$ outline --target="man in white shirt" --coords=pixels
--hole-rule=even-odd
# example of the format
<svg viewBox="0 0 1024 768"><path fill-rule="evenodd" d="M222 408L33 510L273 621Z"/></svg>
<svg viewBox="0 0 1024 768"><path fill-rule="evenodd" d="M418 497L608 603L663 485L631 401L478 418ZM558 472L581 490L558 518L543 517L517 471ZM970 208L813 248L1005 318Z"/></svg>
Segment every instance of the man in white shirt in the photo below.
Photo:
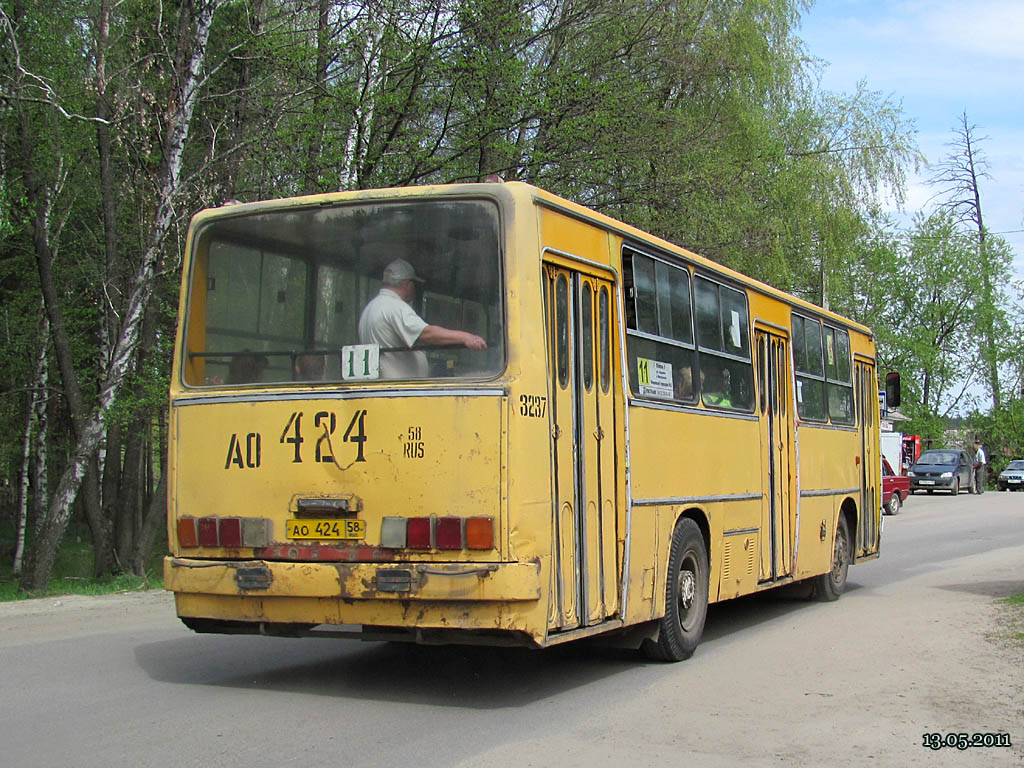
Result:
<svg viewBox="0 0 1024 768"><path fill-rule="evenodd" d="M975 440L974 445L975 450L973 464L974 464L975 482L976 493L980 494L984 492L986 462L986 457L980 440Z"/></svg>
<svg viewBox="0 0 1024 768"><path fill-rule="evenodd" d="M409 303L415 297L416 283L422 283L411 264L403 259L396 259L385 267L380 291L363 310L358 327L360 342L364 344L377 344L382 349L410 349L402 352L380 352L380 379L404 379L425 378L428 374L428 365L425 353L419 350L410 350L415 345L461 345L470 349L481 350L487 347L486 341L478 335L429 324L417 315Z"/></svg>

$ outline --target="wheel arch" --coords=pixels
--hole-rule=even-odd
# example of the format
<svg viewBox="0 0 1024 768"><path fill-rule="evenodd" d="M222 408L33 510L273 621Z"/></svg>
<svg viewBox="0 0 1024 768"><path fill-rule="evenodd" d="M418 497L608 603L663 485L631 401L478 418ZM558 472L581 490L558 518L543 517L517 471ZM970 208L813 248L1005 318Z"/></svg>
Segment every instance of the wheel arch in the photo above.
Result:
<svg viewBox="0 0 1024 768"><path fill-rule="evenodd" d="M856 543L859 540L859 531L861 522L856 501L851 497L847 497L843 500L838 514L845 519L850 540L851 548L851 559L857 548ZM834 528L838 530L838 516ZM835 535L835 529L833 532L833 540Z"/></svg>
<svg viewBox="0 0 1024 768"><path fill-rule="evenodd" d="M717 601L718 594L718 578L711 548L710 526L708 513L701 507L693 506L679 509L672 517L671 527L666 525L664 542L659 542L656 575L654 586L654 595L653 618L660 618L665 613L665 588L667 584L672 537L680 522L684 519L692 520L697 526L703 539L708 560L709 602Z"/></svg>
<svg viewBox="0 0 1024 768"><path fill-rule="evenodd" d="M706 511L702 508L694 506L684 509L677 515L672 527L673 532L682 519L691 519L699 529L704 542L706 555L708 560L709 602L717 601L719 581L712 548L709 517ZM664 570L664 578L667 578L668 565L666 556L666 564Z"/></svg>

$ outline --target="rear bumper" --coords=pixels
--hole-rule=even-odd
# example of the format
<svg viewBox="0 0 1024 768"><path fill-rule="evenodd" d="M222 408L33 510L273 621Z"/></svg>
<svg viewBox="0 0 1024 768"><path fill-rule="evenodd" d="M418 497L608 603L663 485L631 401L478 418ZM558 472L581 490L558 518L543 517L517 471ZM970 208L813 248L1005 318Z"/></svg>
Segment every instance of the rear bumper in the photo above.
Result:
<svg viewBox="0 0 1024 768"><path fill-rule="evenodd" d="M540 645L546 636L546 605L541 603L541 563L301 563L258 560L228 561L167 557L164 562L164 587L174 592L177 614L190 626L213 626L205 631L222 632L222 621L272 634L275 628L313 627L323 625L386 628L416 632L441 631L469 636L475 632L493 636L528 638L527 644Z"/></svg>
<svg viewBox="0 0 1024 768"><path fill-rule="evenodd" d="M166 589L181 594L224 595L251 597L297 598L332 598L346 600L502 601L537 601L541 597L540 562L495 563L333 563L283 562L259 560L225 561L167 557L164 561L164 583Z"/></svg>
<svg viewBox="0 0 1024 768"><path fill-rule="evenodd" d="M910 487L911 491L926 490L938 490L951 491L954 485L955 477L953 478L915 479L911 479Z"/></svg>

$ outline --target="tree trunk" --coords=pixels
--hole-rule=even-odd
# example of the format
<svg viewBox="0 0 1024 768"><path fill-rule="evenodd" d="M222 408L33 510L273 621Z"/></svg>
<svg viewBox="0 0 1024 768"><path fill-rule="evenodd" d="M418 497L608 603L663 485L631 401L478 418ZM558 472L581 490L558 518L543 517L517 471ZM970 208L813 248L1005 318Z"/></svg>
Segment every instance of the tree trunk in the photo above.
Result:
<svg viewBox="0 0 1024 768"><path fill-rule="evenodd" d="M45 517L49 499L48 453L48 443L51 402L52 398L48 397L49 366L43 370L43 396L37 404L35 441L33 453L34 457L31 467L31 483L34 490L31 515L33 530L38 532Z"/></svg>
<svg viewBox="0 0 1024 768"><path fill-rule="evenodd" d="M45 400L48 371L47 366L47 357L49 328L44 313L40 337L40 350L37 358L34 382L28 408L24 434L22 464L17 520L16 543L13 564L13 572L16 577L21 575L28 523L29 495L31 477L32 453L33 442L32 438L33 426L37 425L45 431ZM45 494L45 490L37 489L37 493Z"/></svg>
<svg viewBox="0 0 1024 768"><path fill-rule="evenodd" d="M189 52L179 58L184 66L177 72L178 92L171 97L163 156L157 181L158 196L155 214L141 263L132 283L132 289L121 327L99 396L98 404L77 434L75 449L59 483L40 534L34 558L21 583L23 589L44 590L49 582L59 542L70 518L73 503L85 476L90 461L103 437L107 417L136 352L143 315L152 293L165 238L171 225L174 201L179 189L183 155L200 84L212 19L219 0L196 0L197 8L188 3L189 23L179 41L179 51Z"/></svg>
<svg viewBox="0 0 1024 768"><path fill-rule="evenodd" d="M155 492L148 505L145 517L134 548L131 563L132 572L139 576L146 576L146 568L156 542L160 533L166 531L166 516L167 512L166 499L167 480L165 468Z"/></svg>

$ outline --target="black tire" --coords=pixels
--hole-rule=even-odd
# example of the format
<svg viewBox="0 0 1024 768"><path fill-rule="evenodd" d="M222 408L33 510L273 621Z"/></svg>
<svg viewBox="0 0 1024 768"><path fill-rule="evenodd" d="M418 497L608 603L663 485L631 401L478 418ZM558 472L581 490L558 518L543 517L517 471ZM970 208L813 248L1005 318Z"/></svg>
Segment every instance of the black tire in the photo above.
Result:
<svg viewBox="0 0 1024 768"><path fill-rule="evenodd" d="M825 602L837 600L845 589L847 579L848 569L851 562L852 543L847 523L844 515L840 514L835 535L833 549L832 566L829 572L814 578L812 595L814 599Z"/></svg>
<svg viewBox="0 0 1024 768"><path fill-rule="evenodd" d="M956 497L959 493L960 489L960 485L959 476L954 479L954 484L951 490L951 495Z"/></svg>
<svg viewBox="0 0 1024 768"><path fill-rule="evenodd" d="M898 515L901 507L901 498L899 492L894 492L886 506L886 512L890 515Z"/></svg>
<svg viewBox="0 0 1024 768"><path fill-rule="evenodd" d="M700 642L707 614L709 577L709 568L707 550L700 529L693 520L682 518L676 525L671 544L666 592L666 608L664 617L660 621L657 641L647 641L644 645L644 651L652 659L675 662L690 658Z"/></svg>

